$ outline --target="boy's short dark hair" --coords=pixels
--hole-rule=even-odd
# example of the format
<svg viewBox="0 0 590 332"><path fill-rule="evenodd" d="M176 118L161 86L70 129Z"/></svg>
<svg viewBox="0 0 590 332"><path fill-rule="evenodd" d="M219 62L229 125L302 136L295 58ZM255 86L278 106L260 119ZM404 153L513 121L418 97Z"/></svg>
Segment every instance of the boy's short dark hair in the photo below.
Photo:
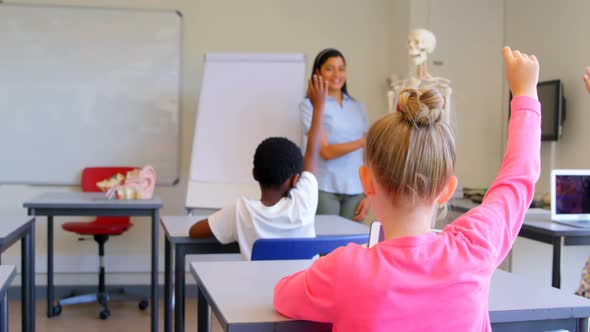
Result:
<svg viewBox="0 0 590 332"><path fill-rule="evenodd" d="M260 184L263 188L274 187L278 187L284 183L288 178L295 174L300 174L303 170L303 160L302 153L299 147L288 139L283 137L270 137L261 142L257 148L254 157L254 177Z"/></svg>

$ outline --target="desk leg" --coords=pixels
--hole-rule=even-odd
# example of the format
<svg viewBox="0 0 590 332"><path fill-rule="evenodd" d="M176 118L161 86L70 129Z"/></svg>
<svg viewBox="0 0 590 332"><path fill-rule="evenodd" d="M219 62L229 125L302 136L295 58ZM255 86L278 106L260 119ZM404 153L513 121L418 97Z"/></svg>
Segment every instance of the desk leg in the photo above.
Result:
<svg viewBox="0 0 590 332"><path fill-rule="evenodd" d="M7 296L6 294L1 298L0 299L0 332L7 332L8 330L8 314L7 310L8 310L7 300ZM0 265L1 263L1 258L0 260Z"/></svg>
<svg viewBox="0 0 590 332"><path fill-rule="evenodd" d="M159 297L158 290L158 273L159 269L158 264L158 243L159 235L158 237L159 223L159 214L158 209L154 209L152 213L152 231L151 270L151 332L158 332Z"/></svg>
<svg viewBox="0 0 590 332"><path fill-rule="evenodd" d="M564 241L564 237L553 238L553 247L552 270L552 287L560 288L561 270L562 253L562 249Z"/></svg>
<svg viewBox="0 0 590 332"><path fill-rule="evenodd" d="M54 307L54 275L53 244L53 216L47 216L47 276L47 316L50 318L59 314L58 309Z"/></svg>
<svg viewBox="0 0 590 332"><path fill-rule="evenodd" d="M8 330L8 307L7 294L6 294L1 298L0 303L0 332L7 332Z"/></svg>
<svg viewBox="0 0 590 332"><path fill-rule="evenodd" d="M577 320L577 330L575 330L581 332L585 332L589 331L589 329L588 318L581 318Z"/></svg>
<svg viewBox="0 0 590 332"><path fill-rule="evenodd" d="M174 280L175 300L175 309L174 307L175 319L174 326L176 332L184 332L185 300L185 263L186 251L185 247L181 244L177 244L174 249L174 253L175 259L174 266L175 270L174 274L175 282Z"/></svg>
<svg viewBox="0 0 590 332"><path fill-rule="evenodd" d="M30 331L34 332L36 328L36 311L35 306L36 300L35 277L35 252L36 220L32 225L30 232L30 236L29 249L30 251L29 262L30 279L29 277L30 289L30 312Z"/></svg>
<svg viewBox="0 0 590 332"><path fill-rule="evenodd" d="M201 289L200 285L197 285L197 291L198 311L197 315L198 320L197 331L200 332L209 332L210 330L209 310L209 306L205 297Z"/></svg>
<svg viewBox="0 0 590 332"><path fill-rule="evenodd" d="M35 330L35 310L34 305L35 301L34 274L34 222L29 230L21 242L21 310L22 314L21 321L23 331L32 332Z"/></svg>
<svg viewBox="0 0 590 332"><path fill-rule="evenodd" d="M31 307L30 311L31 317L30 327L32 332L35 332L35 322L37 318L37 314L35 312L35 301L37 294L35 288L35 229L37 220L36 219L31 228L31 240L29 243L29 249L31 252L31 257L29 260L29 271L31 271L31 277L28 279L31 284L31 294L30 292L31 300Z"/></svg>
<svg viewBox="0 0 590 332"><path fill-rule="evenodd" d="M165 237L165 267L164 298L164 332L172 332L172 312L173 308L172 303L172 283L171 250L171 244L168 238L169 237Z"/></svg>

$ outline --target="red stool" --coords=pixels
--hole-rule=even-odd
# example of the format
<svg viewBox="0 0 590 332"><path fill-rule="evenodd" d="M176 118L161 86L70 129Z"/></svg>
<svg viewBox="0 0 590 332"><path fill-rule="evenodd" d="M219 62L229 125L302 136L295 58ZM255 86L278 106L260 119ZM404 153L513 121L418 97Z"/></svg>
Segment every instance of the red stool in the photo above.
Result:
<svg viewBox="0 0 590 332"><path fill-rule="evenodd" d="M68 222L63 224L62 228L67 231L86 236L92 234L99 247L99 275L98 292L95 293L71 296L63 299L58 302L57 313L61 313L62 306L81 303L97 302L104 308L99 314L100 319L107 319L110 315L110 310L108 304L110 297L106 290L105 281L104 250L104 245L110 236L120 235L131 228L133 225L130 220L130 217L112 217L98 216L95 220L88 222ZM88 167L83 170L81 180L82 190L85 192L100 192L100 190L95 184L120 172L124 176L135 167ZM148 306L148 300L144 298L125 296L126 299L140 299L139 306L140 310L145 310ZM120 291L119 294L122 299L123 291Z"/></svg>

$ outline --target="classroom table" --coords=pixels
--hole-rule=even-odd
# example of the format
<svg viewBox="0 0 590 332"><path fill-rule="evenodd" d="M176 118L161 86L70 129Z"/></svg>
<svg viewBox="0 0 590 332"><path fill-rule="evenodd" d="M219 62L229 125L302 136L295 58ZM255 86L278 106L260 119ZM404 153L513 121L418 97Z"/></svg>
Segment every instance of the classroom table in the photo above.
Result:
<svg viewBox="0 0 590 332"><path fill-rule="evenodd" d="M524 222L519 234L521 237L549 244L553 246L552 263L552 286L556 288L560 288L561 280L562 258L563 246L590 245L590 228L582 228L560 224L551 221L551 215L549 210L533 209L529 209L525 216ZM459 200L451 201L449 207L453 210L462 213L464 213L479 205L468 200L463 199Z"/></svg>
<svg viewBox="0 0 590 332"><path fill-rule="evenodd" d="M24 202L23 206L28 209L28 214L34 216L47 216L47 248L48 252L47 261L47 314L49 318L59 314L59 307L54 305L53 258L53 217L58 216L151 216L151 332L158 331L158 250L159 210L162 206L162 200L156 195L151 199L137 200L128 200L106 199L104 193L82 192L46 192Z"/></svg>
<svg viewBox="0 0 590 332"><path fill-rule="evenodd" d="M21 321L22 331L31 332L35 330L35 317L34 266L34 232L35 218L23 216L0 216L0 262L1 264L2 253L16 242L21 240Z"/></svg>
<svg viewBox="0 0 590 332"><path fill-rule="evenodd" d="M8 332L8 306L7 291L10 285L16 274L16 270L15 266L7 265L2 265L0 268L0 332Z"/></svg>
<svg viewBox="0 0 590 332"><path fill-rule="evenodd" d="M272 304L274 286L282 277L306 268L311 264L311 260L293 260L289 261L223 262L195 262L190 264L190 269L197 282L198 292L198 332L209 331L209 306L225 331L331 331L330 324L289 319L275 311ZM590 300L548 287L539 289L531 286L526 278L499 270L494 273L491 283L488 309L493 332L526 331L544 331L560 329L566 329L570 331L588 331L587 318L590 314Z"/></svg>
<svg viewBox="0 0 590 332"><path fill-rule="evenodd" d="M174 296L175 300L174 315L174 331L184 331L185 302L185 256L191 254L240 253L238 243L222 245L215 238L199 239L193 239L188 237L190 226L208 216L163 216L161 221L165 234L165 270L164 303L164 332L172 332L172 318L170 314L172 310L172 279L174 278ZM365 224L352 221L336 215L317 215L315 220L316 236L368 234L369 228ZM174 277L172 274L172 253L174 249Z"/></svg>

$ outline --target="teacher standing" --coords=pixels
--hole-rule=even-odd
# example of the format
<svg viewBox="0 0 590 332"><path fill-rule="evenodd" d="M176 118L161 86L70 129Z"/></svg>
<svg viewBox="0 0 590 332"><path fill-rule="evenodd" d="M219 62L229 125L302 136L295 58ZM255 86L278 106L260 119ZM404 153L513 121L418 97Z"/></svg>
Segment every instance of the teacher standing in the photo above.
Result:
<svg viewBox="0 0 590 332"><path fill-rule="evenodd" d="M357 221L362 221L367 215L369 208L369 202L364 195L358 172L359 168L363 163L363 149L368 128L368 120L364 105L354 99L348 94L346 82L346 62L342 53L335 49L325 49L316 56L311 75L321 75L328 84L328 97L325 105L318 174L319 191L318 214L333 214ZM310 128L313 109L311 101L307 98L300 103L301 117L304 130L304 141Z"/></svg>

